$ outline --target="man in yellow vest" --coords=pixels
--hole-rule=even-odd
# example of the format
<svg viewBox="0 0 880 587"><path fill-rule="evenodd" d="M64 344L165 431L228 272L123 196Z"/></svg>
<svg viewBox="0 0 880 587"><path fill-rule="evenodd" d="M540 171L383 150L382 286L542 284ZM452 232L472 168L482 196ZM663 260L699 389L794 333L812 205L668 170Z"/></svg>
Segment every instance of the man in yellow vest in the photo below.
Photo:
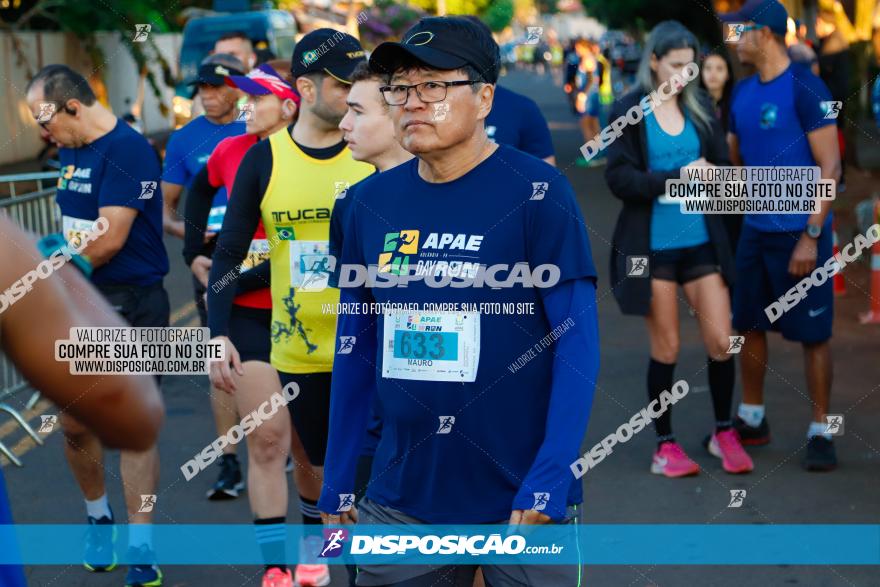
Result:
<svg viewBox="0 0 880 587"><path fill-rule="evenodd" d="M352 185L375 171L371 165L354 160L338 126L346 112L351 73L365 56L357 39L333 29L319 29L306 35L294 49L291 69L301 101L297 122L250 147L239 168L212 266L208 289L209 323L213 334L226 344L227 361L212 368L211 380L219 388L234 393L236 374L243 374L241 361L228 336L228 319L236 288L234 282L258 223L263 222L269 246L272 302L271 363L278 371L283 387L295 382L299 389L298 396L287 405L317 480L321 478L327 440L330 399L330 382L335 346L336 314L324 310L339 301L339 290L326 287L333 264L327 244L333 203ZM263 587L293 587L293 576L284 563L284 525L287 507L285 492L276 511L256 519L257 536L266 564ZM330 580L326 565L300 564L296 570L297 585L321 585ZM316 505L318 496L300 487L303 523L321 524ZM287 447L279 443L279 466L284 466ZM314 556L316 548L306 547L305 554Z"/></svg>

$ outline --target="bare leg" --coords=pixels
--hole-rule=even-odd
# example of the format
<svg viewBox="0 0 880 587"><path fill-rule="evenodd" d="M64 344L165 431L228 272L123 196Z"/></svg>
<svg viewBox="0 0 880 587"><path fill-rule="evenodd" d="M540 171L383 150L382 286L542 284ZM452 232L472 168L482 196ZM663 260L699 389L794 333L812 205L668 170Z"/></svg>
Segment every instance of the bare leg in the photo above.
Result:
<svg viewBox="0 0 880 587"><path fill-rule="evenodd" d="M743 347L740 354L740 359L743 389L743 403L760 405L764 404L763 392L764 380L768 358L766 333L763 331L740 332L745 337Z"/></svg>
<svg viewBox="0 0 880 587"><path fill-rule="evenodd" d="M233 396L211 386L211 404L218 436L225 435L231 427L235 425L240 421L236 407L236 400ZM223 454L235 454L237 450L237 445L233 444L228 444L223 449Z"/></svg>
<svg viewBox="0 0 880 587"><path fill-rule="evenodd" d="M807 385L813 404L813 422L824 422L829 409L831 387L833 376L833 369L830 345L828 341L816 344L803 344Z"/></svg>
<svg viewBox="0 0 880 587"><path fill-rule="evenodd" d="M159 477L159 455L157 445L148 450L143 452L122 451L120 457L120 469L123 482L125 499L131 524L148 524L152 522L153 512L137 512L142 504L142 495L155 495Z"/></svg>
<svg viewBox="0 0 880 587"><path fill-rule="evenodd" d="M678 313L677 286L675 282L651 278L652 297L650 311L646 319L650 340L651 358L662 363L671 364L676 362L680 346Z"/></svg>
<svg viewBox="0 0 880 587"><path fill-rule="evenodd" d="M289 412L285 407L275 413L272 418L265 420L247 437L248 461L248 496L254 517L259 519L285 517L288 509L288 488L285 470L291 426ZM281 392L281 385L276 370L265 362L249 361L243 365L246 375L237 379L236 383L238 390L234 396L239 412L247 414L269 399L272 394Z"/></svg>
<svg viewBox="0 0 880 587"><path fill-rule="evenodd" d="M61 423L65 438L65 455L72 473L86 500L96 500L106 493L103 463L103 448L97 436L68 414L61 414Z"/></svg>
<svg viewBox="0 0 880 587"><path fill-rule="evenodd" d="M724 361L732 358L727 352L731 330L730 303L728 290L721 277L718 273L713 273L687 283L683 287L686 297L696 313L707 354L715 361Z"/></svg>

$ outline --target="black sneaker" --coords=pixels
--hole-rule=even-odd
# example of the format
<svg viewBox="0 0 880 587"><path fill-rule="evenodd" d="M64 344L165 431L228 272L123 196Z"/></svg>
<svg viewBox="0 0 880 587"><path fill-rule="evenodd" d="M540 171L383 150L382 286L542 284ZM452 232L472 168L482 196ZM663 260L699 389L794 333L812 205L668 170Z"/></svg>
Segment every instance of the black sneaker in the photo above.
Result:
<svg viewBox="0 0 880 587"><path fill-rule="evenodd" d="M760 425L756 427L750 426L739 416L735 416L733 422L733 426L740 435L741 444L745 446L756 446L765 445L770 442L770 438L769 425L766 417L762 418Z"/></svg>
<svg viewBox="0 0 880 587"><path fill-rule="evenodd" d="M820 435L811 437L808 442L806 455L803 461L804 468L809 471L830 471L836 468L837 462L836 451L832 441Z"/></svg>
<svg viewBox="0 0 880 587"><path fill-rule="evenodd" d="M244 483L239 463L235 455L223 455L219 462L221 469L218 479L212 488L208 492L206 497L210 500L228 500L237 498L244 487Z"/></svg>

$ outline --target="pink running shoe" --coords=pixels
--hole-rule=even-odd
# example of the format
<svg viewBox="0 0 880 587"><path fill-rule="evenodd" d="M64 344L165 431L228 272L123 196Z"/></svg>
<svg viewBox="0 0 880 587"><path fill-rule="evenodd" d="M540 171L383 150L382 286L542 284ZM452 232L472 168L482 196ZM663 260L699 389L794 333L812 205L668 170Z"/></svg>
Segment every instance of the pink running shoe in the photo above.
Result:
<svg viewBox="0 0 880 587"><path fill-rule="evenodd" d="M272 567L264 573L262 581L262 587L294 587L293 577L289 569L283 571L277 567Z"/></svg>
<svg viewBox="0 0 880 587"><path fill-rule="evenodd" d="M708 449L711 454L722 459L722 466L725 471L733 474L746 473L752 471L754 467L753 462L742 446L739 435L735 429L731 428L723 431L714 433L711 438Z"/></svg>
<svg viewBox="0 0 880 587"><path fill-rule="evenodd" d="M323 587L330 584L331 578L329 573L329 569L327 565L313 564L300 564L296 567L295 580L296 587Z"/></svg>
<svg viewBox="0 0 880 587"><path fill-rule="evenodd" d="M700 469L699 465L690 459L678 443L669 441L662 443L658 451L654 454L651 469L652 474L664 475L671 478L677 478L692 475L696 475Z"/></svg>

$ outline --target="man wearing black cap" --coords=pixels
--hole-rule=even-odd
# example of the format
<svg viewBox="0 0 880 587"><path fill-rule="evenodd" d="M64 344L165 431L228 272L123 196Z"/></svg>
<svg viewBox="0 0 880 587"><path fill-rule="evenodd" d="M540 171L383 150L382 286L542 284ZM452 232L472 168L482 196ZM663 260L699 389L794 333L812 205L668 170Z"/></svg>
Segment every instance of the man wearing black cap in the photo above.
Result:
<svg viewBox="0 0 880 587"><path fill-rule="evenodd" d="M771 322L766 309L808 274L824 264L832 255L831 200L822 200L819 213L746 214L737 250L736 268L739 281L734 291L733 324L746 338L741 353L743 397L735 424L745 446L769 443L769 428L764 414L763 385L767 364L767 330L779 331L785 339L803 344L806 376L813 412L807 435L808 441L804 464L807 470L830 470L836 466L836 454L825 420L829 405L832 376L830 342L832 331L833 301L832 280L813 286L801 301ZM758 166L820 166L822 179L840 180L841 164L834 118L825 115L831 96L827 86L804 65L790 62L784 41L788 16L784 5L773 0L750 0L739 12L721 15L740 35L735 48L741 61L754 65L758 73L739 82L733 91L728 139L731 158L735 165Z"/></svg>
<svg viewBox="0 0 880 587"><path fill-rule="evenodd" d="M370 66L388 77L381 91L389 106L399 142L417 157L362 182L351 196L339 276L342 307L384 305L384 314L340 314L337 337L355 341L352 347L334 359L331 419L325 478L319 505L327 523L398 524L541 524L576 521L583 495L571 469L586 430L599 363L594 267L582 216L567 178L542 160L487 138L484 122L491 109L500 60L498 47L484 28L461 17L434 17L423 19L403 36L403 43L382 43L371 56ZM476 568L385 565L359 566L357 585L471 586ZM487 585L577 585L580 565L482 566ZM376 389L383 427L365 497L353 507L355 470ZM366 287L351 278L353 268L374 268L382 287ZM533 288L540 267L554 275ZM553 350L523 355L531 348L542 348L542 338ZM514 309L503 315L492 307Z"/></svg>
<svg viewBox="0 0 880 587"><path fill-rule="evenodd" d="M207 57L201 64L196 76L190 83L195 86L204 108L204 113L173 133L167 143L162 180L162 188L164 197L163 220L165 232L182 239L184 235L184 222L178 218L177 211L183 190L191 185L194 178L204 166L217 144L227 137L245 134L245 124L240 119L236 103L240 96L239 91L225 84L225 77L229 75L244 75L244 65L231 54L218 53ZM207 311L204 299L207 277L215 241L214 237L222 225L227 199L225 188L221 188L215 196L208 222L207 240L200 255L192 262L194 300L203 326L207 326ZM236 446L228 445L224 450L218 479L207 493L208 500L235 499L244 486L242 473L236 454ZM218 435L222 435L238 422L235 403L229 395L211 389L211 406Z"/></svg>
<svg viewBox="0 0 880 587"><path fill-rule="evenodd" d="M315 476L321 478L326 448L330 398L330 375L334 357L336 316L323 308L338 303L339 291L325 286L330 265L328 242L331 214L337 196L346 188L374 172L373 166L353 160L338 126L346 112L350 76L358 64L364 61L364 52L356 38L331 29L319 29L304 36L294 50L291 68L301 100L297 122L249 148L239 167L233 187L234 192L213 259L209 292L211 334L226 343L228 362L211 372L214 385L231 392L236 388L232 372L243 373L238 352L229 339L228 319L237 288L223 286L247 256L251 239L261 219L270 246L272 313L270 363L278 370L283 387L295 382L301 393L288 405L295 429L308 456ZM284 562L284 516L255 520L258 540L266 563L264 587L292 587L293 579ZM298 586L329 584L329 570L316 559L322 541L316 536L318 542L302 549L295 576ZM318 525L322 522L317 507L318 494L301 487L300 504L304 523ZM323 276L324 288L309 279Z"/></svg>

